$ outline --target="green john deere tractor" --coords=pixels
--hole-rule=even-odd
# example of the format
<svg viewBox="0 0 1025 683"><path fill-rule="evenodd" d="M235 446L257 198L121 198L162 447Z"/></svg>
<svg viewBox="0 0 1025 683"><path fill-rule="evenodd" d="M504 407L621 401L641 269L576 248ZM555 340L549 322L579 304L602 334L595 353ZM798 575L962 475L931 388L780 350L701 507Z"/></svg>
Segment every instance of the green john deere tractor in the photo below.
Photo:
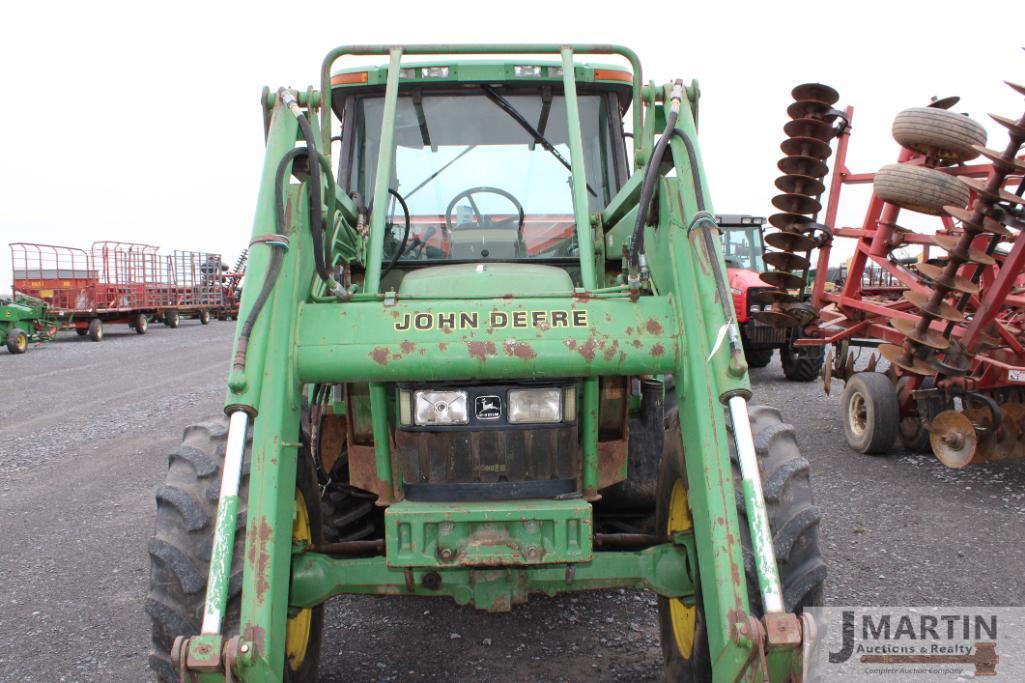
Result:
<svg viewBox="0 0 1025 683"><path fill-rule="evenodd" d="M163 681L303 681L316 679L326 600L347 594L442 596L479 609L503 612L535 595L618 587L643 588L657 593L666 674L670 680L801 680L808 625L801 609L820 600L824 576L807 463L799 454L793 429L770 407L748 407L749 381L697 139L697 83L645 84L638 57L627 48L604 45L343 46L323 61L320 89L263 91L266 154L223 416L187 428L158 495L147 612L153 622L151 666ZM341 57L386 57L385 66L335 69ZM576 61L583 56L618 56L628 67Z"/></svg>
<svg viewBox="0 0 1025 683"><path fill-rule="evenodd" d="M52 340L60 328L60 322L49 313L47 304L40 299L15 292L13 299L6 303L0 302L0 344L5 345L11 354L20 354L26 351L30 342L39 342Z"/></svg>

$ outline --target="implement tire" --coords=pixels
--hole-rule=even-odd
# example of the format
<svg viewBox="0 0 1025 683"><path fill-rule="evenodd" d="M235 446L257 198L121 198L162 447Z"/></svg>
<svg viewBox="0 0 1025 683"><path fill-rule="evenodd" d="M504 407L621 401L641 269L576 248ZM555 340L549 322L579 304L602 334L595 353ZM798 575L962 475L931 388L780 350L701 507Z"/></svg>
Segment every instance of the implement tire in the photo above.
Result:
<svg viewBox="0 0 1025 683"><path fill-rule="evenodd" d="M970 118L951 111L932 107L917 107L907 109L897 114L892 125L892 137L903 147L940 160L947 163L961 162L976 158L980 155L971 145L986 146L987 131L978 123Z"/></svg>
<svg viewBox="0 0 1025 683"><path fill-rule="evenodd" d="M87 333L91 341L96 342L102 341L103 337L103 325L101 319L95 318L90 321Z"/></svg>
<svg viewBox="0 0 1025 683"><path fill-rule="evenodd" d="M202 619L227 434L227 417L218 417L186 428L181 445L171 452L166 480L156 493L157 508L154 533L148 544L150 559L150 585L145 610L151 621L151 648L148 664L161 682L177 683L180 679L170 660L170 649L176 636L198 635ZM239 492L240 506L224 626L225 637L237 636L240 620L242 580L244 560L251 440L251 431L247 443ZM323 605L298 614L308 621L309 635L300 666L293 669L287 661L284 666L287 681L314 681L318 664L323 622ZM296 487L306 501L316 502L318 493L309 456L301 450ZM320 509L316 504L306 506L314 543L321 542Z"/></svg>
<svg viewBox="0 0 1025 683"><path fill-rule="evenodd" d="M783 422L778 410L764 406L750 406L749 413L786 609L799 614L804 608L821 604L826 568L818 544L819 512L813 501L808 462L800 455L794 428ZM712 681L711 667L699 586L695 608L688 608L678 600L659 598L659 623L665 670L663 680L686 683ZM666 432L666 443L659 469L656 522L658 530L684 531L690 517L686 498L687 480L678 422ZM738 465L730 428L731 457L746 578L751 612L755 617L763 614L754 563ZM689 631L679 628L690 625Z"/></svg>
<svg viewBox="0 0 1025 683"><path fill-rule="evenodd" d="M841 408L845 434L848 444L858 452L875 455L886 455L892 447L898 434L899 419L899 403L896 390L888 376L878 372L860 372L853 375L846 384L841 403Z"/></svg>
<svg viewBox="0 0 1025 683"><path fill-rule="evenodd" d="M802 382L809 382L819 377L824 359L824 346L811 346L799 347L785 346L780 349L780 358L785 378L789 381Z"/></svg>
<svg viewBox="0 0 1025 683"><path fill-rule="evenodd" d="M949 205L964 208L967 204L970 193L968 187L959 181L956 177L935 169L899 164L889 164L884 166L876 173L873 185L874 192L881 199L901 208L930 215L944 215L943 207Z"/></svg>

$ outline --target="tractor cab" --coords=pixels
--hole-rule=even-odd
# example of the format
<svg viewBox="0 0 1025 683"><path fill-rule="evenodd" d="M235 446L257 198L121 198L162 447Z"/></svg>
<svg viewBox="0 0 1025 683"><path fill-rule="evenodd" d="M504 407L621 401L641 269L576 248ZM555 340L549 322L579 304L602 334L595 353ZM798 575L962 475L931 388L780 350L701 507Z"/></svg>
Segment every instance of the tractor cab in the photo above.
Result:
<svg viewBox="0 0 1025 683"><path fill-rule="evenodd" d="M332 76L334 111L343 124L338 182L350 195L372 198L380 175L377 166L381 145L393 146L393 169L385 178L388 183L387 231L383 250L382 289L403 292L406 274L422 268L472 263L512 262L561 266L568 271L563 292L581 284L570 156L569 131L561 65L554 63L511 64L487 61L420 63L401 69L393 135L382 135L387 68L341 71ZM621 118L631 99L631 74L614 68L580 64L576 99L585 166L587 212L591 214L602 211L630 174ZM460 281L485 271L462 268L443 271ZM530 279L516 282L518 288L532 288ZM440 287L439 274L433 273L430 281Z"/></svg>

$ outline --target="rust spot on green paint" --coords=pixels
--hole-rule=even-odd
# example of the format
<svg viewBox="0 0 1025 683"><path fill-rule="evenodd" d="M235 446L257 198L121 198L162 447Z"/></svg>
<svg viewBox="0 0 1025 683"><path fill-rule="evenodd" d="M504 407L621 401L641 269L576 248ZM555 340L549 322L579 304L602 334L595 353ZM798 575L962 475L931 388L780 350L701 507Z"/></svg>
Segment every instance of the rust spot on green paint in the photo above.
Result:
<svg viewBox="0 0 1025 683"><path fill-rule="evenodd" d="M638 339L635 339L631 342L633 347L637 348L641 348L643 346L642 342Z"/></svg>
<svg viewBox="0 0 1025 683"><path fill-rule="evenodd" d="M494 342L489 341L468 341L467 344L469 355L483 362L486 361L487 357L496 355L496 348Z"/></svg>
<svg viewBox="0 0 1025 683"><path fill-rule="evenodd" d="M628 326L625 330L625 334L630 337L633 333L633 329L634 329L632 326Z"/></svg>
<svg viewBox="0 0 1025 683"><path fill-rule="evenodd" d="M265 517L261 516L258 522L255 539L251 547L250 562L255 565L256 575L256 597L258 603L262 603L270 586L268 574L270 555L269 545L272 534L272 530Z"/></svg>
<svg viewBox="0 0 1025 683"><path fill-rule="evenodd" d="M537 354L529 343L520 341L509 340L504 343L504 348L507 355L516 357L525 360L530 360L536 357Z"/></svg>
<svg viewBox="0 0 1025 683"><path fill-rule="evenodd" d="M443 342L439 342L437 346L438 346L438 350L442 352L446 351L447 347L447 343Z"/></svg>
<svg viewBox="0 0 1025 683"><path fill-rule="evenodd" d="M663 329L660 323L654 318L649 318L645 325L647 332L654 335L660 335L663 333Z"/></svg>
<svg viewBox="0 0 1025 683"><path fill-rule="evenodd" d="M387 348L383 347L376 347L370 354L374 361L381 365L386 365L388 361L389 353Z"/></svg>
<svg viewBox="0 0 1025 683"><path fill-rule="evenodd" d="M589 362L594 360L597 344L597 343L594 337L590 337L583 345L579 346L576 350L583 358Z"/></svg>
<svg viewBox="0 0 1025 683"><path fill-rule="evenodd" d="M401 350L403 354L408 354L413 352L416 348L416 344L409 341L403 341L400 346Z"/></svg>
<svg viewBox="0 0 1025 683"><path fill-rule="evenodd" d="M614 340L612 345L605 349L603 352L604 359L609 362L614 358L618 349L618 340Z"/></svg>
<svg viewBox="0 0 1025 683"><path fill-rule="evenodd" d="M661 343L657 343L651 348L650 355L656 357L663 355L664 351L664 347Z"/></svg>

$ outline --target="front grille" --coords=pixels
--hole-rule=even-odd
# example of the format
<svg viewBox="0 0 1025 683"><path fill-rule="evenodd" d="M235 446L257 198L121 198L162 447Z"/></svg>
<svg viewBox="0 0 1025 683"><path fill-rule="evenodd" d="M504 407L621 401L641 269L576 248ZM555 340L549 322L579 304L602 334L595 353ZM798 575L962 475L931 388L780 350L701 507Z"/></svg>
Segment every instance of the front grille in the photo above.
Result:
<svg viewBox="0 0 1025 683"><path fill-rule="evenodd" d="M396 452L402 473L405 497L410 500L494 500L528 498L550 498L578 491L577 479L579 471L578 428L576 421L546 424L508 424L506 410L499 417L481 420L471 413L469 424L457 426L400 426L395 433ZM476 386L459 388L468 390L470 406L474 406L476 396L495 395L505 397L510 386Z"/></svg>

